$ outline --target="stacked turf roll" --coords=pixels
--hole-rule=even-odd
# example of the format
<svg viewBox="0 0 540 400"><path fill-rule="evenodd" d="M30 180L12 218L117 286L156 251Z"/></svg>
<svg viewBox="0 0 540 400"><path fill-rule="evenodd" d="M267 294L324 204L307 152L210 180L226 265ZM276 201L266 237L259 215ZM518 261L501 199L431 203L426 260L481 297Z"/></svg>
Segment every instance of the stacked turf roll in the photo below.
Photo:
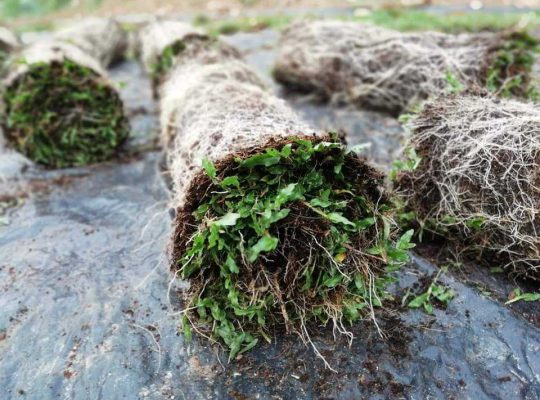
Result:
<svg viewBox="0 0 540 400"><path fill-rule="evenodd" d="M90 56L99 61L104 68L106 68L123 59L125 55L128 44L127 34L120 24L117 20L106 18L87 18L71 24L67 27L56 32L54 36L55 39L68 42L78 47Z"/></svg>
<svg viewBox="0 0 540 400"><path fill-rule="evenodd" d="M202 31L188 24L176 21L155 21L142 28L139 33L139 49L141 62L152 78L154 92L157 97L161 84L167 79L168 73L173 67L175 63L181 64L187 61L196 61L201 64L213 63L218 60L226 59L240 59L240 54L236 49L217 39L210 37Z"/></svg>
<svg viewBox="0 0 540 400"><path fill-rule="evenodd" d="M19 39L17 35L7 28L0 25L0 66L6 60L11 52L18 48L21 44Z"/></svg>
<svg viewBox="0 0 540 400"><path fill-rule="evenodd" d="M3 82L4 90L3 94L4 110L3 123L6 137L11 146L35 162L54 168L59 168L84 165L111 159L128 136L128 124L124 115L122 102L116 89L108 79L100 61L92 56L85 50L75 45L62 40L51 40L38 42L25 48L10 58L7 67L7 76Z"/></svg>
<svg viewBox="0 0 540 400"><path fill-rule="evenodd" d="M452 87L482 85L502 94L526 96L529 89L529 73L533 64L532 50L537 42L525 34L516 33L512 34L486 33L452 35L433 32L403 33L367 24L337 21L296 22L285 30L282 36L274 69L276 79L292 88L316 92L337 102L348 102L364 108L388 112L395 115L411 110L419 103L430 97L438 95Z"/></svg>
<svg viewBox="0 0 540 400"><path fill-rule="evenodd" d="M269 340L279 329L296 333L307 342L313 326L331 323L335 331L346 334L350 323L373 311L388 296L384 288L390 279L388 273L406 260L411 232L395 244L393 225L386 215L387 200L382 190L382 176L354 154L350 153L336 137L315 131L300 119L285 103L266 90L255 73L245 63L226 57L211 63L186 60L169 71L161 91L161 120L162 138L172 179L176 212L170 251L171 265L176 277L187 279L191 285L185 294L184 332L189 336L193 331L224 343L230 351L231 359L239 352L249 350L262 338Z"/></svg>
<svg viewBox="0 0 540 400"><path fill-rule="evenodd" d="M540 280L540 108L531 104L510 100L497 100L487 95L470 94L445 96L427 104L422 112L410 125L412 133L409 145L409 154L415 154L413 162L403 163L410 166L418 164L417 168L408 168L399 175L399 188L408 207L414 211L424 227L446 237L456 243L464 253L475 255L492 267L503 267L514 275Z"/></svg>

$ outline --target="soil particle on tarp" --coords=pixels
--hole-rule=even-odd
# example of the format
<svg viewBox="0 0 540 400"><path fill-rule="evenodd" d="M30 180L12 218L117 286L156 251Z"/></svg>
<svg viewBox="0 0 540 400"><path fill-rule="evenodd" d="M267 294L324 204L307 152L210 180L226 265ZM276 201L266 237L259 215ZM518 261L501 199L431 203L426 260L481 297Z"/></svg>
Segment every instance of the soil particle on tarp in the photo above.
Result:
<svg viewBox="0 0 540 400"><path fill-rule="evenodd" d="M264 345L229 365L225 354L201 341L186 345L178 331L180 317L172 314L178 307L175 292L183 287L181 281L169 288L170 276L164 254L170 233L169 196L158 168L160 154L151 152L117 163L108 163L86 168L51 172L29 171L24 175L50 188L47 192L33 193L11 216L11 223L0 228L0 392L5 399L92 399L96 398L191 399L293 398L297 399L412 398L536 399L540 397L540 331L504 306L447 274L440 280L459 294L445 310L435 309L434 317L419 311L402 310L377 315L385 338L381 338L370 320L354 325L355 340L350 348L345 341L334 342L331 331L321 329L313 341L338 373L325 370L322 362L295 337L281 337L276 343ZM131 110L142 107L147 111L135 113L141 144L155 136L149 83L137 65L130 63L120 65L110 76L129 83L122 93ZM401 272L394 293L402 293L422 276L435 274L438 268L416 256L411 264ZM377 129L376 118L357 123ZM335 111L319 108L323 119Z"/></svg>

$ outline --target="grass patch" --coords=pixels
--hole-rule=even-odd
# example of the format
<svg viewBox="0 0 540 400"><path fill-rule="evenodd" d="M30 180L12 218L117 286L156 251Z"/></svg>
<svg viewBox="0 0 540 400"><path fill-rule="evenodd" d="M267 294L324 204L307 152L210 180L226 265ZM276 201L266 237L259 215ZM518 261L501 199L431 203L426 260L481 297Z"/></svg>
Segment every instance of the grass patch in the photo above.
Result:
<svg viewBox="0 0 540 400"><path fill-rule="evenodd" d="M180 220L182 226L175 242L182 248L176 249L178 274L191 283L186 299L183 328L188 340L193 330L227 346L231 358L254 347L261 338L270 342L275 331L283 330L297 334L307 343L311 324L333 324L336 331L347 335L347 325L370 313L389 296L385 288L393 280L391 273L407 260L412 230L395 241L395 227L388 214L389 206L379 192L380 176L336 142L318 142L296 139L282 146L271 147L247 157L233 157L222 167L205 161L206 181L212 180L210 186L196 183L193 196L198 200Z"/></svg>
<svg viewBox="0 0 540 400"><path fill-rule="evenodd" d="M401 303L407 303L408 308L415 309L422 308L427 314L434 314L434 307L446 309L451 301L453 300L456 294L453 290L438 282L441 274L447 270L443 268L439 270L432 280L424 283L424 289L421 289L419 293L414 294L414 298L408 300L410 293L408 290Z"/></svg>
<svg viewBox="0 0 540 400"><path fill-rule="evenodd" d="M385 9L372 11L365 15L356 17L344 16L340 19L350 20L382 26L400 31L423 31L430 30L451 33L490 31L500 31L518 26L523 29L540 25L540 12L529 12L501 13L480 11L457 13L436 13L412 9ZM239 32L251 32L269 28L282 29L295 19L293 16L280 14L229 19L212 19L202 14L193 19L194 25L204 27L211 35L232 34ZM312 19L317 19L316 15L303 16Z"/></svg>
<svg viewBox="0 0 540 400"><path fill-rule="evenodd" d="M520 97L535 100L540 99L540 94L535 86L530 84L530 75L535 61L535 57L540 51L540 42L525 32L515 32L505 42L502 47L497 53L486 74L486 86L490 91L495 92L504 97Z"/></svg>
<svg viewBox="0 0 540 400"><path fill-rule="evenodd" d="M81 1L67 0L3 0L0 4L0 17L9 18L14 18L26 16L42 16L74 5L79 6L82 2L82 5L88 8L98 7L102 0L85 0Z"/></svg>
<svg viewBox="0 0 540 400"><path fill-rule="evenodd" d="M182 40L178 40L173 43L167 46L159 56L157 60L151 69L150 74L154 84L166 74L172 67L174 63L175 59L180 53L186 49L186 43Z"/></svg>
<svg viewBox="0 0 540 400"><path fill-rule="evenodd" d="M109 159L114 155L118 147L127 137L129 133L127 121L123 113L122 103L116 91L101 77L91 70L66 59L63 63L37 63L30 66L28 71L6 89L4 96L6 107L6 116L4 122L7 138L16 149L36 162L52 167L59 168L84 165Z"/></svg>
<svg viewBox="0 0 540 400"><path fill-rule="evenodd" d="M388 9L386 10L376 10L364 16L351 18L360 22L367 22L393 29L400 31L416 31L429 30L440 31L450 33L489 31L498 31L514 27L520 24L528 26L536 26L540 25L540 12L518 13L511 13L507 12L503 13L487 12L478 11L474 12L452 13L435 13L418 10L404 9Z"/></svg>
<svg viewBox="0 0 540 400"><path fill-rule="evenodd" d="M527 302L540 301L540 292L524 292L519 288L517 288L512 291L508 297L508 301L504 304L506 305L514 303L514 302L523 301Z"/></svg>
<svg viewBox="0 0 540 400"><path fill-rule="evenodd" d="M237 50L214 37L205 35L193 34L173 42L164 49L150 69L150 73L154 90L159 87L169 72L177 62L182 64L183 60L192 61L201 57L207 62L231 58L238 59L242 56Z"/></svg>

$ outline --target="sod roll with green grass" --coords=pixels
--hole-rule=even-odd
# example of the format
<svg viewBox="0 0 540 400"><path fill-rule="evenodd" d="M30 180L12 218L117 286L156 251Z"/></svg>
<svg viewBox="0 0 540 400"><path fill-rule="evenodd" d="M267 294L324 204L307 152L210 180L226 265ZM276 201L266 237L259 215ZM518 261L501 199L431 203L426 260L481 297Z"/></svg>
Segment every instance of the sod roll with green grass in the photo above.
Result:
<svg viewBox="0 0 540 400"><path fill-rule="evenodd" d="M458 245L461 253L474 255L493 268L502 267L515 275L540 280L540 108L529 103L494 98L490 96L467 93L462 95L448 95L426 104L425 108L410 124L411 134L407 159L399 163L398 184L405 204L414 211L422 227L445 237Z"/></svg>
<svg viewBox="0 0 540 400"><path fill-rule="evenodd" d="M274 69L275 79L292 88L317 93L336 102L351 103L363 108L386 112L396 115L414 108L427 98L452 90L472 86L487 86L491 91L507 96L535 97L536 93L530 86L530 73L534 60L534 51L538 49L537 42L525 33L497 33L489 32L453 35L433 32L403 33L380 27L353 22L333 21L296 22L285 30L282 36Z"/></svg>
<svg viewBox="0 0 540 400"><path fill-rule="evenodd" d="M191 284L184 297L183 329L187 338L194 332L225 345L232 359L239 353L249 350L261 340L271 341L276 332L296 333L307 344L315 327L330 324L335 331L351 337L350 324L366 316L374 318L374 310L389 297L385 287L392 281L391 273L406 261L411 231L397 240L388 200L382 188L383 176L345 147L334 135L316 132L299 118L285 103L268 92L251 69L237 59L213 64L188 63L174 67L164 85L161 106L162 137L173 185L176 214L170 252L171 264L176 278L186 279Z"/></svg>
<svg viewBox="0 0 540 400"><path fill-rule="evenodd" d="M199 29L188 24L176 21L157 21L149 24L141 29L139 33L141 63L152 78L154 94L158 95L159 87L167 78L168 73L176 63L191 62L195 61L201 64L212 63L225 58L240 59L240 54L236 49L217 39L209 36Z"/></svg>
<svg viewBox="0 0 540 400"><path fill-rule="evenodd" d="M57 31L54 35L54 39L66 41L80 48L89 55L98 60L104 68L106 68L123 59L127 50L128 42L127 32L122 27L116 20L109 18L86 18L80 21L72 22L69 26Z"/></svg>
<svg viewBox="0 0 540 400"><path fill-rule="evenodd" d="M110 159L127 137L129 132L127 120L124 115L122 102L116 89L108 79L99 62L76 46L60 41L42 41L24 49L9 60L7 79L3 82L5 89L3 93L4 112L3 121L6 137L11 146L35 162L51 167L59 168L84 165Z"/></svg>

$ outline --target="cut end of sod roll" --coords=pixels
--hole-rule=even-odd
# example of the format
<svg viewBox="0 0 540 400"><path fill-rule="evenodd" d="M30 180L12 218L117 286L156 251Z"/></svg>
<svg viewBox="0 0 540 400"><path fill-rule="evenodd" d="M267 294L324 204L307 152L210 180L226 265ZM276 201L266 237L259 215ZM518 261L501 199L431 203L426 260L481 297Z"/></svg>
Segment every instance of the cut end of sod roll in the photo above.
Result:
<svg viewBox="0 0 540 400"><path fill-rule="evenodd" d="M6 108L4 123L7 138L14 148L36 162L54 168L80 166L103 161L110 159L128 136L129 130L127 120L124 115L122 102L117 92L105 78L90 68L66 58L49 62L38 62L27 65L24 73L21 73L7 85L3 98Z"/></svg>
<svg viewBox="0 0 540 400"><path fill-rule="evenodd" d="M179 38L164 48L162 52L157 56L155 61L150 66L150 73L152 80L152 86L154 91L154 95L158 98L160 86L168 79L168 74L176 64L195 63L200 65L211 64L228 60L233 60L241 58L240 52L235 48L221 41L197 32L193 32Z"/></svg>
<svg viewBox="0 0 540 400"><path fill-rule="evenodd" d="M203 169L189 185L184 205L177 210L172 248L173 268L177 276L190 281L190 287L185 294L183 329L188 341L194 331L208 338L226 344L231 360L238 354L254 347L261 338L270 342L274 332L283 331L299 335L305 343L311 343L310 334L314 326L332 323L334 331L352 337L348 330L351 323L373 313L389 295L385 289L392 280L391 273L407 260L412 230L396 240L395 226L389 214L390 207L382 188L382 176L334 137L314 136L276 137L242 152L230 154L216 162L203 161Z"/></svg>

